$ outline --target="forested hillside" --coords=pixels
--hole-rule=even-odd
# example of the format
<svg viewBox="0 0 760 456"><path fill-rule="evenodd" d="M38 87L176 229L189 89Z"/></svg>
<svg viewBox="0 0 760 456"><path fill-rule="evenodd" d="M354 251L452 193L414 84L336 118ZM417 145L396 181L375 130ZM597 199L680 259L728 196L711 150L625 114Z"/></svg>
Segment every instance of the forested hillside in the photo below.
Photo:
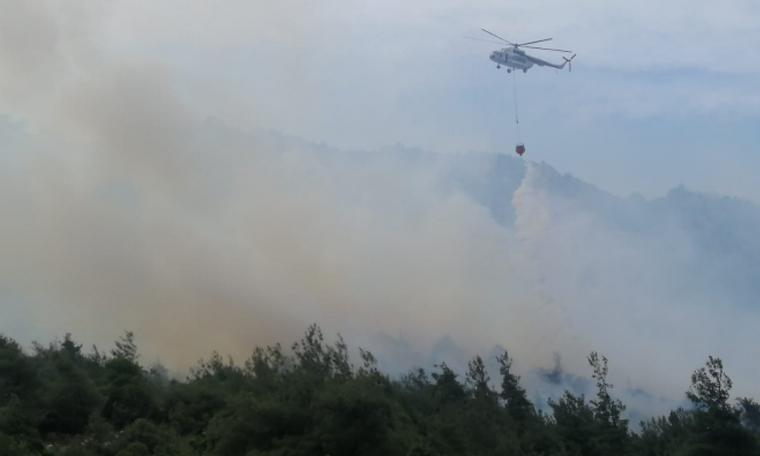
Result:
<svg viewBox="0 0 760 456"><path fill-rule="evenodd" d="M719 358L711 358L685 382L685 393L693 406L641 424L641 431L634 434L621 414L625 409L607 380L608 360L595 352L588 355L589 371L598 384L595 397L577 396L569 392L550 401L551 415L536 410L512 370L512 360L506 351L498 357L499 377L490 379L481 357L473 358L463 379L441 361L433 373L418 369L397 380L379 371L373 354L360 349L361 365L351 364L348 348L340 336L335 344L326 343L318 326L310 326L301 340L286 349L278 345L256 349L242 366L215 354L199 363L184 381L169 380L161 368L142 366L132 333L126 333L107 354L94 347L88 354L68 334L63 341L45 346L35 343L29 353L11 339L0 335L0 456L54 455L73 456L219 455L229 456L278 455L743 455L759 454L760 406L750 398L730 399L731 382Z"/></svg>

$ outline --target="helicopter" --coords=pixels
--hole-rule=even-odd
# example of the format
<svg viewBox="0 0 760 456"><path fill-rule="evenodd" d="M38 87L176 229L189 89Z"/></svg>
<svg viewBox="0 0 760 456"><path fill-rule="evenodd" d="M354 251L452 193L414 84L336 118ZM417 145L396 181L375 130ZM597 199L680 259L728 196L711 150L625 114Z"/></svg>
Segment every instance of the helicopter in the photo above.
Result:
<svg viewBox="0 0 760 456"><path fill-rule="evenodd" d="M569 53L570 51L566 50L531 46L530 45L552 40L552 38L537 40L519 44L513 43L490 32L484 29L480 29L484 32L512 46L490 53L489 59L497 64L497 69L500 69L502 65L507 67L507 72L511 73L514 68L515 71L521 70L525 73L534 66L546 66L562 70L567 63L570 72L572 69L571 62L576 55L575 53L571 58L562 57L566 61L561 64L554 64L527 54L521 48L544 50ZM476 38L466 37L467 38L482 41L492 42L494 41L482 40Z"/></svg>

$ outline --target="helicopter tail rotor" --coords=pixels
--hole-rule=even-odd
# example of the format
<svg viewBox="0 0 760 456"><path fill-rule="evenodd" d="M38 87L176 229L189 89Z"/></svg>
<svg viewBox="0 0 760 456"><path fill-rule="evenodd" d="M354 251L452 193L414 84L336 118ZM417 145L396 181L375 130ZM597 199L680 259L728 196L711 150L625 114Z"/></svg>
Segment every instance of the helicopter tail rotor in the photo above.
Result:
<svg viewBox="0 0 760 456"><path fill-rule="evenodd" d="M572 70L572 66L571 62L576 55L577 54L573 54L569 59L565 57L563 57L563 58L568 65L570 73Z"/></svg>

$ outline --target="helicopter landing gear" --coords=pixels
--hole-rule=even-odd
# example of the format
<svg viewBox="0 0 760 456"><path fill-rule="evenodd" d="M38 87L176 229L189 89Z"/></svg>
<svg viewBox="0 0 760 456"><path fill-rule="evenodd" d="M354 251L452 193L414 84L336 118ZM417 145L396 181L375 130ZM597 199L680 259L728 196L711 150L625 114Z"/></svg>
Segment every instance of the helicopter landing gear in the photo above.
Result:
<svg viewBox="0 0 760 456"><path fill-rule="evenodd" d="M500 69L502 67L499 65L497 65L497 69Z"/></svg>
<svg viewBox="0 0 760 456"><path fill-rule="evenodd" d="M512 70L511 69L507 69L507 72L510 73L511 73Z"/></svg>
<svg viewBox="0 0 760 456"><path fill-rule="evenodd" d="M523 69L523 72L526 73L527 73L527 69Z"/></svg>

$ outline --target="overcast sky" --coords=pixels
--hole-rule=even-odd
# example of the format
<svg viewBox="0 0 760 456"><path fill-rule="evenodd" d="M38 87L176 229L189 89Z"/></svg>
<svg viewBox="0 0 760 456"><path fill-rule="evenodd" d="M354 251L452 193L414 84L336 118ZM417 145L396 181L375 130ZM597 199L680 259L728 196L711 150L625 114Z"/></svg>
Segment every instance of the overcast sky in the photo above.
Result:
<svg viewBox="0 0 760 456"><path fill-rule="evenodd" d="M464 39L464 35L489 37L478 30L483 27L516 42L552 37L551 45L578 52L572 74L539 67L518 76L523 138L532 160L542 160L617 194L636 192L655 197L682 183L692 188L760 200L760 181L754 178L760 162L755 146L760 136L760 61L754 57L753 44L760 42L760 4L753 0L604 2L596 0L486 1L431 0L407 1L230 1L213 3L193 0L91 2L76 0L64 2L3 3L3 72L18 66L34 67L40 79L89 60L117 62L152 59L167 67L193 111L220 117L232 125L272 128L342 147L363 149L398 143L442 152L480 150L513 153L515 142L511 78L487 59L495 45ZM47 52L64 54L55 67L41 64ZM561 63L561 54L537 50L538 56ZM52 17L40 19L43 10L53 11ZM24 117L20 112L6 109L10 115Z"/></svg>
<svg viewBox="0 0 760 456"><path fill-rule="evenodd" d="M753 0L604 2L596 0L488 1L468 2L455 0L285 2L231 1L213 5L205 1L116 2L102 27L102 45L120 57L150 55L172 66L196 109L242 126L264 126L349 148L372 148L397 142L442 152L480 150L512 153L515 143L511 78L487 59L495 45L462 38L468 36L490 38L478 30L484 27L514 42L553 37L551 45L578 52L572 74L539 67L518 76L518 99L522 114L522 135L532 160L544 160L607 190L623 195L636 191L652 197L682 183L693 188L760 199L760 182L755 177L760 161L756 147L760 133L760 61L754 57L753 44L760 43L760 4ZM537 50L539 57L561 63L561 54Z"/></svg>

